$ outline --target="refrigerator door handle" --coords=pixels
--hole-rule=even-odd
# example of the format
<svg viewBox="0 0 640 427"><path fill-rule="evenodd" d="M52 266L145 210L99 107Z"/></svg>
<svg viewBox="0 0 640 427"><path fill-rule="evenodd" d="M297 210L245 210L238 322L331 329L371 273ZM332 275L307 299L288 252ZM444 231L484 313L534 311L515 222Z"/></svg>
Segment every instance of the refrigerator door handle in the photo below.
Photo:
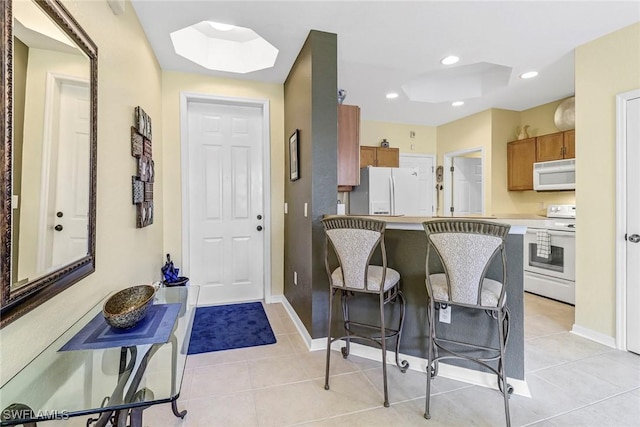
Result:
<svg viewBox="0 0 640 427"><path fill-rule="evenodd" d="M393 175L391 175L389 179L390 187L390 197L391 215L395 215L395 209L396 211L395 202L395 181Z"/></svg>

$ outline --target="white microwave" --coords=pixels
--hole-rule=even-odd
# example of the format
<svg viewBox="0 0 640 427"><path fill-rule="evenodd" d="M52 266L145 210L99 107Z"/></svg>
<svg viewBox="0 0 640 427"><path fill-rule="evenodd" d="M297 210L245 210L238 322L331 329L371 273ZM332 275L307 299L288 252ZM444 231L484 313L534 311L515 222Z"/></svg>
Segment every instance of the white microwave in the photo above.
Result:
<svg viewBox="0 0 640 427"><path fill-rule="evenodd" d="M533 174L533 185L535 191L547 191L570 190L575 190L575 159L568 159L564 160L560 160L534 163Z"/></svg>

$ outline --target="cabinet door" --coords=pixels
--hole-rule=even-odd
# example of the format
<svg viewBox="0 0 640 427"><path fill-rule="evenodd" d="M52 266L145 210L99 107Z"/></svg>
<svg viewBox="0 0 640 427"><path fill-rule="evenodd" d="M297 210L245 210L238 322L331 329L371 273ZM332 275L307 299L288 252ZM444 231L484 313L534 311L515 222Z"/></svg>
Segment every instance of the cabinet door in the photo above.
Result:
<svg viewBox="0 0 640 427"><path fill-rule="evenodd" d="M507 144L507 163L508 185L508 190L516 190L520 191L525 190L533 190L533 164L536 159L536 138L529 138L524 140L514 141Z"/></svg>
<svg viewBox="0 0 640 427"><path fill-rule="evenodd" d="M563 159L564 147L564 141L563 132L536 137L536 160L537 162L557 160Z"/></svg>
<svg viewBox="0 0 640 427"><path fill-rule="evenodd" d="M381 167L399 167L399 148L386 148L378 147L377 150L377 162L376 166Z"/></svg>
<svg viewBox="0 0 640 427"><path fill-rule="evenodd" d="M360 169L369 166L376 166L376 151L377 151L376 147L366 146L360 146Z"/></svg>
<svg viewBox="0 0 640 427"><path fill-rule="evenodd" d="M360 107L349 105L338 105L338 171L337 182L339 187L347 187L359 185L359 152Z"/></svg>
<svg viewBox="0 0 640 427"><path fill-rule="evenodd" d="M564 131L564 158L566 159L575 158L575 130Z"/></svg>

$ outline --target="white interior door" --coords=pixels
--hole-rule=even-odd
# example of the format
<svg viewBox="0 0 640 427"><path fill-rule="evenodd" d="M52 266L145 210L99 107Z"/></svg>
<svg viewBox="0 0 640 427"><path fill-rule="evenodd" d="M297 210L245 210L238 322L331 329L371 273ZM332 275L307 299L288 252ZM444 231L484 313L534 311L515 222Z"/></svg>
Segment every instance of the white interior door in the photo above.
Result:
<svg viewBox="0 0 640 427"><path fill-rule="evenodd" d="M48 233L52 233L51 266L57 266L85 256L88 252L89 163L90 143L89 133L90 125L89 85L78 82L62 82L59 87L59 102L57 132L53 133L54 141L51 159L51 169L52 175L50 185L53 190L49 200L50 203L46 213L47 217Z"/></svg>
<svg viewBox="0 0 640 427"><path fill-rule="evenodd" d="M482 214L482 159L475 157L453 157L452 163L454 169L452 173L453 192L452 203L454 216L464 214Z"/></svg>
<svg viewBox="0 0 640 427"><path fill-rule="evenodd" d="M189 202L189 271L190 283L200 286L199 305L262 299L264 295L264 262L263 245L264 241L263 178L263 150L262 107L257 107L190 101L187 105L188 136Z"/></svg>
<svg viewBox="0 0 640 427"><path fill-rule="evenodd" d="M640 98L627 100L626 113L626 144L627 148L626 159L626 175L627 191L626 198L627 204L626 208L627 230L628 238L626 244L626 288L626 324L627 350L640 354L640 262L640 241L636 241L640 236L640 170L638 166L640 162Z"/></svg>
<svg viewBox="0 0 640 427"><path fill-rule="evenodd" d="M436 203L435 196L435 159L433 155L405 155L401 154L399 164L401 168L413 168L418 170L419 176L418 192L419 206L419 216L431 216L435 215L435 207Z"/></svg>

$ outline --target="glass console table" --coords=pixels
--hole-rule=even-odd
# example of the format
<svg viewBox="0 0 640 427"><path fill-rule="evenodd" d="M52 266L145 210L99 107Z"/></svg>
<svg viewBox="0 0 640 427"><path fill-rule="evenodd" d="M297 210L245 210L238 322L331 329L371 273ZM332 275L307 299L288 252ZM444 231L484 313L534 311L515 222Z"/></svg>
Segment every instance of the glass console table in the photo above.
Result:
<svg viewBox="0 0 640 427"><path fill-rule="evenodd" d="M176 401L179 397L198 294L198 287L182 286L178 287L159 288L155 295L154 304L180 303L180 309L168 342L157 344L133 345L92 350L58 351L100 312L106 298L96 305L0 389L0 426L18 425L35 426L38 421L61 420L79 416L88 416L87 426L127 426L127 418L131 427L142 427L142 411L151 405L171 402L173 413L182 419L187 411L178 412Z"/></svg>

